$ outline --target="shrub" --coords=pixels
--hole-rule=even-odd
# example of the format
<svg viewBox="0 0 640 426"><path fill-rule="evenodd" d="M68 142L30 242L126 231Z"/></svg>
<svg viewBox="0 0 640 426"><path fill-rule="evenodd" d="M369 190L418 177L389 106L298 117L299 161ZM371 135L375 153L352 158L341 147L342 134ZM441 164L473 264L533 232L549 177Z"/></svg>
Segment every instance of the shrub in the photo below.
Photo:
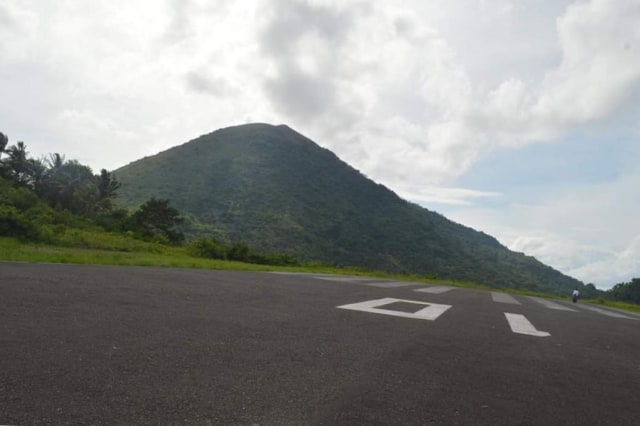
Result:
<svg viewBox="0 0 640 426"><path fill-rule="evenodd" d="M280 266L300 266L301 262L293 256L287 253L280 254L274 254L266 255L265 258L266 264Z"/></svg>
<svg viewBox="0 0 640 426"><path fill-rule="evenodd" d="M8 205L4 205L0 204L0 235L4 236L19 237L25 237L29 234L29 229L33 226L31 222L22 215L20 213L15 207Z"/></svg>
<svg viewBox="0 0 640 426"><path fill-rule="evenodd" d="M189 250L193 255L206 258L221 259L227 259L227 251L225 246L217 240L213 238L203 238L194 242L189 246Z"/></svg>

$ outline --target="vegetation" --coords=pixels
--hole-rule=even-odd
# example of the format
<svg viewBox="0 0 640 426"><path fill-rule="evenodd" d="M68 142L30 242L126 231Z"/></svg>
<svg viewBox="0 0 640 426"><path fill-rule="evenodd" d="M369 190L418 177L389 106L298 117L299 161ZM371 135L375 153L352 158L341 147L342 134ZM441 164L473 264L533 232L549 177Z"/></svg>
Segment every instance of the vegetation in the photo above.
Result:
<svg viewBox="0 0 640 426"><path fill-rule="evenodd" d="M640 304L634 303L623 302L612 300L607 299L603 297L599 297L595 299L587 300L585 301L589 303L601 305L614 308L640 313Z"/></svg>
<svg viewBox="0 0 640 426"><path fill-rule="evenodd" d="M166 239L167 243L178 244L184 240L184 235L175 229L176 225L183 221L178 211L170 205L168 200L163 200L152 198L141 205L138 210L132 215L128 223L129 228L137 231L140 236L152 239Z"/></svg>
<svg viewBox="0 0 640 426"><path fill-rule="evenodd" d="M271 270L273 266L263 265L257 265L225 260L208 259L195 257L188 252L188 247L169 246L155 243L149 243L128 239L119 242L118 250L114 247L100 248L63 247L46 244L26 242L14 238L0 237L0 259L15 261L110 265L133 266L176 267L212 269L237 270ZM106 241L102 241L100 245Z"/></svg>
<svg viewBox="0 0 640 426"><path fill-rule="evenodd" d="M246 244L242 242L238 242L231 244L221 242L213 238L204 238L198 240L191 244L190 248L190 252L196 256L215 259L228 260L258 264L286 266L301 266L301 263L293 256L285 253L271 254L262 254L257 252Z"/></svg>
<svg viewBox="0 0 640 426"><path fill-rule="evenodd" d="M193 256L194 246L170 246L153 243L135 242L135 246L128 247L126 251L62 247L25 242L14 238L0 237L0 259L15 261L110 265L131 266L175 267L207 269L256 271L283 271L299 273L344 274L359 276L366 276L397 280L405 280L413 282L421 282L437 285L445 285L478 289L488 289L488 287L468 282L435 279L431 277L412 275L402 275L364 270L360 268L337 268L315 263L310 263L302 265L277 266L242 262L215 258Z"/></svg>
<svg viewBox="0 0 640 426"><path fill-rule="evenodd" d="M184 222L179 212L165 199L150 198L130 214L128 210L115 208L113 201L121 185L113 174L103 169L98 175L94 175L90 168L74 160L67 161L63 155L53 153L45 161L30 158L23 142L8 146L8 138L0 132L0 236L17 238L23 241L68 247L127 252L143 252L157 254L169 253L179 256L188 256L187 251L167 252L166 246L183 244L185 237L178 227ZM240 241L228 246L222 242L220 256L215 256L203 249L201 241L189 247L190 253L207 257L265 264L292 265L297 264L297 260L291 256L278 254L262 255ZM39 250L53 256L60 262L73 252L54 250ZM3 253L3 259L14 259L14 257ZM96 252L91 256L105 256Z"/></svg>
<svg viewBox="0 0 640 426"><path fill-rule="evenodd" d="M253 124L222 129L156 155L139 160L115 171L122 184L117 201L121 207L136 208L149 196L167 199L188 219L181 227L187 239L211 238L233 242L243 241L263 253L288 253L304 262L316 261L340 267L351 266L402 274L430 275L438 278L478 282L489 286L566 294L577 288L583 293L588 291L582 283L540 263L534 258L510 251L490 236L450 221L441 215L405 201L383 186L373 182L326 150L286 126Z"/></svg>
<svg viewBox="0 0 640 426"><path fill-rule="evenodd" d="M640 304L640 278L633 278L631 282L626 283L622 283L616 284L613 288L609 290L606 294L608 298L614 301L631 303Z"/></svg>
<svg viewBox="0 0 640 426"><path fill-rule="evenodd" d="M583 285L526 256L510 252L491 237L453 223L441 216L403 201L390 191L367 180L326 151L288 129L279 127L288 145L283 148L260 131L246 144L268 141L274 145L259 156L257 147L250 148L255 162L249 170L260 178L251 180L244 172L222 178L219 186L229 187L231 201L191 198L202 194L187 191L178 201L210 206L205 210L221 222L202 223L202 211L195 209L185 216L172 206L168 198L152 197L127 210L116 199L128 185L116 179L116 174L103 170L95 176L90 168L59 154L51 154L45 161L30 158L23 142L9 146L7 137L0 132L0 258L7 260L265 270L275 268L301 272L346 273L479 288L502 288L510 292L539 295L546 292L567 295L566 288L579 288L584 296L599 303L621 307L640 303L640 279L618 284L608 292L598 291L593 284ZM294 155L295 163L306 162L301 170L286 161L285 151L311 150ZM262 164L268 152L284 161L283 172L276 162ZM217 167L242 168L226 157ZM269 204L270 197L261 191L272 191L281 208ZM239 201L255 195L254 206ZM256 244L247 244L238 236L250 236ZM472 269L477 269L479 279L468 278ZM231 227L239 217L243 218L242 226ZM411 269L412 262L424 262L423 266ZM167 180L164 195L173 187ZM210 148L199 153L204 157L207 151L221 152ZM301 253L308 258L300 262L297 253ZM369 214L364 214L359 204L364 204ZM325 183L321 170L331 178ZM304 172L318 168L310 177ZM324 231L334 239L321 238ZM225 212L217 211L215 206L224 206ZM274 174L284 181L271 181ZM326 186L332 186L334 190L326 194ZM220 190L212 184L211 192ZM276 251L281 246L290 250ZM310 154L313 161L304 160Z"/></svg>

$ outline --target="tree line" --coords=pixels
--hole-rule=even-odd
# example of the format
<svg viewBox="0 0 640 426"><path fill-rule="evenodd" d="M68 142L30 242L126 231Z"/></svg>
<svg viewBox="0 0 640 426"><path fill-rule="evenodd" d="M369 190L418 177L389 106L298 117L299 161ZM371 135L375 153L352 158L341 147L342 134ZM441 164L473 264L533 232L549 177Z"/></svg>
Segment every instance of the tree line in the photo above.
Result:
<svg viewBox="0 0 640 426"><path fill-rule="evenodd" d="M42 160L30 157L24 142L20 141L10 146L8 138L4 133L0 133L0 177L3 181L3 190L0 196L0 234L5 235L26 238L34 240L45 239L37 230L50 221L65 222L62 218L67 213L66 223L75 216L75 223L84 220L98 225L108 231L118 231L127 232L139 238L174 244L184 241L184 235L176 228L182 221L179 212L169 204L169 200L149 199L130 215L127 210L115 208L113 201L121 185L112 173L103 168L99 174L94 174L91 168L74 160L67 160L64 155L55 152Z"/></svg>
<svg viewBox="0 0 640 426"><path fill-rule="evenodd" d="M67 160L64 155L54 153L43 159L31 158L23 141L10 145L8 137L0 131L0 236L9 236L43 242L52 242L51 235L58 229L93 225L109 232L123 233L142 240L177 245L184 243L185 237L179 226L185 221L178 211L165 199L149 198L134 212L115 207L114 200L121 185L113 174L102 168L99 174L94 174L91 168L74 160ZM204 238L189 244L190 252L198 256L265 264L296 265L300 263L295 257L285 254L260 254L243 242L228 243L212 238ZM597 297L640 304L640 278L634 278L631 282L618 284L608 291L597 290L593 284L588 284L584 287L583 295L590 298Z"/></svg>
<svg viewBox="0 0 640 426"><path fill-rule="evenodd" d="M134 238L163 244L180 245L185 242L185 234L179 229L184 219L167 199L148 198L137 210L132 212L115 206L114 201L121 184L112 173L102 168L99 174L94 174L91 168L74 160L67 160L64 155L54 153L43 159L31 158L23 141L9 146L8 136L0 132L0 236L9 236L37 242L56 243L55 234L69 229L96 226L107 232L121 233ZM243 242L228 243L212 238L204 238L191 243L187 249L195 256L264 264L285 265L300 265L299 260L287 254L261 254Z"/></svg>
<svg viewBox="0 0 640 426"><path fill-rule="evenodd" d="M606 292L606 295L613 300L633 303L640 304L640 278L633 278L630 282L624 283L619 283Z"/></svg>

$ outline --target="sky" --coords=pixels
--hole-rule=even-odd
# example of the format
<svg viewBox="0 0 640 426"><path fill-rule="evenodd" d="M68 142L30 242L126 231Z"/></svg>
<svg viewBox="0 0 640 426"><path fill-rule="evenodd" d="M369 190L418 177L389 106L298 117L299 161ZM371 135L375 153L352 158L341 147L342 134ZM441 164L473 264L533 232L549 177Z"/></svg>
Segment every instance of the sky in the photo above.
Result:
<svg viewBox="0 0 640 426"><path fill-rule="evenodd" d="M13 142L24 141L31 156L38 159L56 151L93 168L112 170L223 127L252 122L287 124L406 199L494 237L510 249L530 255L568 275L605 289L640 275L640 109L640 0L410 0L364 1L332 0L84 0L0 0L0 130Z"/></svg>

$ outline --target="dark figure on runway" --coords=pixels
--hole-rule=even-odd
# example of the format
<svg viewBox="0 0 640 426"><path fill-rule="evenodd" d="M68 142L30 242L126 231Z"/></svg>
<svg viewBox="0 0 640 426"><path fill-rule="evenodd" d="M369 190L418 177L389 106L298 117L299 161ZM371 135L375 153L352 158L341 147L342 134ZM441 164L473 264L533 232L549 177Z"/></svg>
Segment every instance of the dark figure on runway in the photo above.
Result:
<svg viewBox="0 0 640 426"><path fill-rule="evenodd" d="M579 296L579 291L576 289L574 289L572 295L572 299L573 303L577 303Z"/></svg>

